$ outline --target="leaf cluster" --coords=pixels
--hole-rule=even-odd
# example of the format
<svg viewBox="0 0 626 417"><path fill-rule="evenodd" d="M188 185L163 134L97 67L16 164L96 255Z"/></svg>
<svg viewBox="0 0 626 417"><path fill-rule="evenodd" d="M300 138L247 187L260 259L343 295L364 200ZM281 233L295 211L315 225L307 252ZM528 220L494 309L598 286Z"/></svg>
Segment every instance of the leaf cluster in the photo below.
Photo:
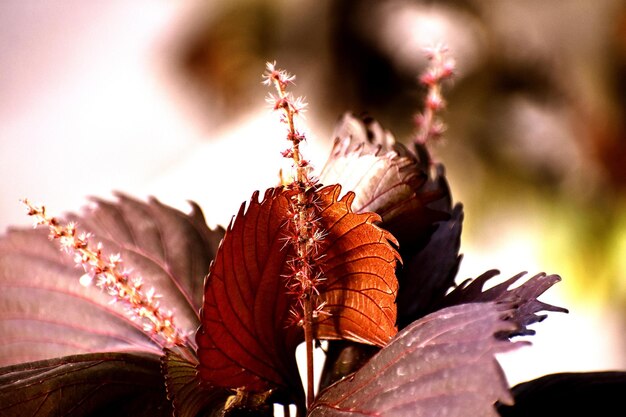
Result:
<svg viewBox="0 0 626 417"><path fill-rule="evenodd" d="M371 118L345 115L335 132L335 145L319 177L321 185L314 188L317 220L324 235L317 246L320 283L315 289L324 303L314 322L315 339L329 341L319 393L308 410L295 356L296 347L304 340L302 328L289 315L298 296L289 291L289 278L293 273L294 247L289 245L290 189L278 187L252 195L225 229L209 229L199 207L192 203L190 213L183 213L152 199L145 203L121 194L114 203L97 199L90 210L66 217L100 240L109 253L119 253L132 272L140 274L147 286L154 287L186 336L186 343L172 347L142 331L141 324L129 318L120 303L111 304L107 295L96 288L82 286L73 261L47 240L42 230L12 229L0 241L0 416L154 415L165 416L273 415L273 404L295 404L300 415L340 417L345 415L424 416L498 416L495 404L512 405L513 397L494 355L520 346L509 338L532 332L526 327L544 318L539 311L565 311L536 299L560 277L540 273L511 290L523 273L485 291L484 287L498 272L492 271L455 286L464 209L453 204L443 167L433 162L423 144L408 149Z"/></svg>

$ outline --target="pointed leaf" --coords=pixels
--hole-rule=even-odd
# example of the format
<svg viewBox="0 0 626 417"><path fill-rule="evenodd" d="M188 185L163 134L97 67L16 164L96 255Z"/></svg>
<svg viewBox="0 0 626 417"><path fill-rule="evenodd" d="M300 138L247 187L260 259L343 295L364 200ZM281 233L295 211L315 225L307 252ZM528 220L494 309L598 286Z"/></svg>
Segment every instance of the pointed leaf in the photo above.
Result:
<svg viewBox="0 0 626 417"><path fill-rule="evenodd" d="M527 273L522 272L503 282L484 291L483 286L491 279L500 273L496 270L490 270L473 280L467 279L451 292L442 300L440 307L476 302L486 302L493 301L514 303L515 307L510 319L518 325L517 333L508 334L509 337L519 335L534 335L534 331L527 328L531 324L542 321L547 316L536 314L541 311L563 312L568 313L566 309L541 302L537 298L561 279L558 275L547 275L543 273L537 274L516 288L508 289Z"/></svg>
<svg viewBox="0 0 626 417"><path fill-rule="evenodd" d="M320 181L326 184L341 183L345 191L354 191L356 195L353 205L353 210L358 213L370 211L375 212L381 216L385 228L397 237L403 247L405 239L411 241L429 229L433 222L446 219L449 215L439 209L428 206L440 199L449 200L449 191L442 175L429 179L429 161L421 161L403 145L396 142L392 135L371 118L358 118L346 113L334 133L335 141L331 154L320 175Z"/></svg>
<svg viewBox="0 0 626 417"><path fill-rule="evenodd" d="M511 397L502 371L493 355L513 349L517 344L499 340L493 335L512 330L512 323L503 321L501 306L491 303L456 306L431 314L405 328L385 347L357 372L332 385L320 394L309 412L310 417L381 416L452 416L498 416L493 405L497 401L510 404Z"/></svg>
<svg viewBox="0 0 626 417"><path fill-rule="evenodd" d="M108 351L144 351L159 354L161 349L160 343L145 334L141 323L130 320L122 303L111 304L112 297L95 286L84 287L78 282L83 270L75 267L72 257L60 251L57 242L48 241L46 230L14 229L0 239L0 365L5 365L82 353ZM125 267L131 270L132 276L142 276L145 288L154 287L163 298L162 304L164 308L173 310L176 324L188 333L193 333L199 324L198 312L202 284L222 232L209 230L198 207L192 204L192 212L187 215L153 200L143 203L121 195L118 202L113 203L97 200L95 207L78 216L67 216L77 223L79 230L94 233L91 242L102 242L105 254L121 253Z"/></svg>
<svg viewBox="0 0 626 417"><path fill-rule="evenodd" d="M168 417L172 415L172 409L166 398L163 379L160 373L158 357L154 355L119 353L98 353L96 354L78 355L11 366L0 369L0 415L4 417L70 417L123 415Z"/></svg>
<svg viewBox="0 0 626 417"><path fill-rule="evenodd" d="M283 228L287 218L288 202L281 189L271 189L266 192L262 201L258 202L258 192L254 193L247 209L244 204L227 230L207 277L202 315L202 324L196 336L198 345L199 371L202 378L215 385L230 388L244 387L250 391L262 392L277 387L294 387L296 396L303 394L294 354L296 346L303 340L301 329L295 326L288 326L288 313L293 300L286 290L285 266L289 255L289 247L285 244Z"/></svg>
<svg viewBox="0 0 626 417"><path fill-rule="evenodd" d="M198 416L215 417L222 416L225 404L230 394L228 390L211 386L200 379L196 368L198 363L194 353L183 348L167 349L162 357L161 362L167 390L168 397L172 402L174 409L174 416L179 417L194 417Z"/></svg>
<svg viewBox="0 0 626 417"><path fill-rule="evenodd" d="M200 373L202 378L216 385L233 388L244 387L250 391L261 392L277 388L290 392L296 402L302 399L303 393L294 355L296 346L304 340L301 328L289 324L289 311L296 301L286 290L289 269L288 260L294 259L294 250L287 240L290 190L269 189L260 203L256 192L246 210L244 204L227 231L207 280L201 327L197 334L199 349ZM355 214L350 212L351 192L339 201L340 186L328 186L317 191L320 224L326 235L319 244L320 268L326 279L319 289L329 316L324 315L317 324L318 338L346 338L373 344L385 344L395 333L395 301L397 286L394 271L397 254L389 244L390 235L372 224L379 217L373 214Z"/></svg>

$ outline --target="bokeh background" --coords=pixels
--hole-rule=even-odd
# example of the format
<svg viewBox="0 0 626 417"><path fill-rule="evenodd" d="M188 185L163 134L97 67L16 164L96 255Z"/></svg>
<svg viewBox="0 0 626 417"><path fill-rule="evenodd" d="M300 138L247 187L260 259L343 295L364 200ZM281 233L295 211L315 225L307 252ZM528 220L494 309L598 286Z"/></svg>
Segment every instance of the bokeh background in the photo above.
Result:
<svg viewBox="0 0 626 417"><path fill-rule="evenodd" d="M445 89L449 104L445 117L448 127L444 140L435 150L437 159L445 163L455 200L463 202L466 210L460 279L498 267L506 278L520 271L560 273L564 279L542 299L571 309L569 315L554 314L537 326L533 346L501 357L511 384L552 372L626 369L626 5L622 0L451 0L447 1L289 0L172 1L164 0L2 0L0 8L0 228L31 225L17 199L25 197L46 204L53 213L78 210L90 195L110 196L114 189L142 197L152 195L183 209L188 199L200 202L210 225L225 224L252 192L276 184L285 133L263 101L267 91L259 82L266 61L274 61L298 75L295 93L307 96L309 108L305 122L309 143L306 154L320 169L331 147L333 125L344 111L367 111L404 142L410 140L413 114L419 110L424 91L415 80L426 63L421 48L437 42L447 43L458 64L458 75Z"/></svg>

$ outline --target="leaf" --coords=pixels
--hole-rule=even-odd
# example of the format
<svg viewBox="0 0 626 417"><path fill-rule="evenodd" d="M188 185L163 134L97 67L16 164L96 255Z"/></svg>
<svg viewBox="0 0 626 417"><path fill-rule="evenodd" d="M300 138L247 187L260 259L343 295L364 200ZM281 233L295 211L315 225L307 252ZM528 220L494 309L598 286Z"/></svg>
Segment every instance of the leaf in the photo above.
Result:
<svg viewBox="0 0 626 417"><path fill-rule="evenodd" d="M183 348L165 349L165 354L160 358L168 396L172 402L176 417L194 417L198 416L215 417L221 417L230 392L224 389L213 387L200 379L196 368L198 363L194 353Z"/></svg>
<svg viewBox="0 0 626 417"><path fill-rule="evenodd" d="M449 206L449 191L441 168L435 178L429 178L430 162L427 153L423 152L421 161L404 146L396 142L392 135L371 118L366 117L358 118L346 113L334 131L335 142L329 158L320 175L320 181L325 184L341 183L345 190L353 191L356 195L352 207L355 213L374 212L381 216L385 229L389 230L400 242L401 249L407 241L412 241L428 231L434 221L445 220L450 216L433 203L439 200L448 201L444 206Z"/></svg>
<svg viewBox="0 0 626 417"><path fill-rule="evenodd" d="M512 390L515 400L515 405L499 405L498 410L502 417L516 417L531 416L535 417L560 416L611 416L623 408L623 396L626 391L626 371L608 371L606 372L569 373L550 374L515 386Z"/></svg>
<svg viewBox="0 0 626 417"><path fill-rule="evenodd" d="M285 290L290 269L287 261L294 258L293 248L286 240L290 190L269 189L260 203L255 192L246 210L244 203L228 229L206 282L205 299L202 314L202 325L197 334L201 377L215 385L233 388L244 387L249 391L260 392L275 389L291 392L292 397L281 401L299 401L304 397L294 355L295 347L304 340L301 328L289 324L289 311L296 300ZM373 214L353 214L350 209L352 192L339 201L340 185L324 187L317 191L320 224L326 235L319 245L319 253L323 255L320 267L326 279L319 290L331 317L324 316L317 323L318 338L344 338L380 345L386 343L395 333L395 301L397 286L394 271L397 254L389 244L390 235L371 223L379 218Z"/></svg>
<svg viewBox="0 0 626 417"><path fill-rule="evenodd" d="M121 303L111 304L111 297L95 286L85 288L78 283L83 270L75 267L72 257L60 251L57 242L49 242L46 230L16 229L8 232L0 241L0 366L10 364L83 353L110 351L138 351L161 354L161 344L144 333L141 323L131 321ZM202 294L201 287L222 232L209 230L198 207L193 202L191 214L184 214L153 199L145 203L120 195L117 203L96 200L95 207L78 216L70 215L69 220L77 221L79 230L93 232L92 243L103 242L105 254L121 253L125 268L132 270L132 276L142 276L146 288L155 287L156 293L161 295L163 308L174 310L176 324L187 333L194 332L199 324L198 311Z"/></svg>
<svg viewBox="0 0 626 417"><path fill-rule="evenodd" d="M424 248L408 247L399 247L404 262L397 269L397 274L399 285L397 300L397 320L398 328L402 329L414 321L438 309L448 289L454 285L454 281L461 258L459 251L463 214L462 207L458 204L453 211L451 220L436 223L436 230L429 238ZM326 358L320 382L320 388L325 387L340 378L359 369L376 351L366 345L341 341L331 341L328 346Z"/></svg>
<svg viewBox="0 0 626 417"><path fill-rule="evenodd" d="M287 325L288 312L293 300L286 290L285 266L289 255L288 248L285 244L283 227L287 218L288 202L281 189L271 189L266 192L262 201L258 202L258 192L254 193L247 209L244 203L226 232L206 281L201 326L196 335L198 347L199 373L204 380L214 385L229 388L245 387L249 391L263 392L276 387L294 387L296 399L303 396L301 384L294 353L296 347L303 339L301 328Z"/></svg>
<svg viewBox="0 0 626 417"><path fill-rule="evenodd" d="M421 319L402 330L394 339L357 372L332 385L320 394L309 412L309 417L384 416L449 416L498 416L493 405L497 401L510 404L512 399L506 381L494 355L515 348L518 344L496 339L495 334L512 330L513 324L502 319L503 314L502 307L492 303L460 305L439 311Z"/></svg>
<svg viewBox="0 0 626 417"><path fill-rule="evenodd" d="M532 324L544 320L547 315L537 315L541 311L563 312L568 313L567 309L540 302L537 298L561 279L558 275L548 275L541 273L534 276L516 288L508 289L527 273L525 272L520 273L505 281L486 290L483 290L484 285L500 273L496 270L490 270L473 280L467 279L446 296L441 302L440 307L476 302L487 302L492 301L513 303L515 307L510 318L519 326L517 332L506 335L510 337L520 335L532 335L536 332L526 327Z"/></svg>
<svg viewBox="0 0 626 417"><path fill-rule="evenodd" d="M398 272L399 288L397 300L398 310L398 327L402 329L414 321L438 309L449 288L453 286L460 262L462 257L459 253L463 216L462 206L457 205L453 211L451 219L436 223L437 228L430 237L424 248L414 253L405 253L403 257L404 263Z"/></svg>
<svg viewBox="0 0 626 417"><path fill-rule="evenodd" d="M163 378L160 373L158 356L150 354L106 353L97 353L52 359L0 368L0 415L4 417L21 417L25 416L38 417L68 417L125 415L140 416L159 416L168 417L172 415L172 409L165 395Z"/></svg>
<svg viewBox="0 0 626 417"><path fill-rule="evenodd" d="M363 214L353 214L350 209L354 193L349 193L339 200L340 186L325 187L318 192L321 198L320 223L327 236L320 245L320 253L324 254L320 265L326 280L321 290L326 305L324 311L331 315L321 315L317 323L317 337L321 339L341 339L380 346L384 346L396 332L396 311L395 302L398 284L395 275L395 266L399 256L390 244L396 241L391 234L373 225L380 218L373 213Z"/></svg>

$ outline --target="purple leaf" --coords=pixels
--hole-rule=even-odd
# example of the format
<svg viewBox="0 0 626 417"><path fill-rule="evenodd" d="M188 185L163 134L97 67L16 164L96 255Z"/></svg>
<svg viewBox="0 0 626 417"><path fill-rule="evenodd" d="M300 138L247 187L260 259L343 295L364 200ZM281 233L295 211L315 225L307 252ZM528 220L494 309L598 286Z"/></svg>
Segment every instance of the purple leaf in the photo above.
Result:
<svg viewBox="0 0 626 417"><path fill-rule="evenodd" d="M172 402L176 417L195 417L201 415L221 415L227 399L232 392L228 390L214 387L201 380L196 369L198 362L194 353L184 348L165 349L165 354L161 358L162 369L164 374L168 397Z"/></svg>
<svg viewBox="0 0 626 417"><path fill-rule="evenodd" d="M537 298L561 279L558 275L547 275L543 273L537 274L516 288L508 289L527 273L522 272L503 282L483 291L484 285L500 273L496 270L489 270L473 280L467 279L446 296L440 304L440 308L459 304L479 302L488 302L492 301L509 303L515 306L510 319L516 323L519 328L516 332L506 335L510 337L520 335L534 335L534 331L526 327L532 324L541 321L547 316L536 314L541 311L563 312L568 313L567 309L540 302Z"/></svg>
<svg viewBox="0 0 626 417"><path fill-rule="evenodd" d="M109 351L139 351L160 354L162 345L144 333L141 322L130 320L122 303L111 304L112 297L94 286L84 287L78 282L83 270L75 267L71 255L61 252L56 242L49 242L45 230L18 229L10 231L0 239L0 366L82 353ZM187 333L193 333L199 324L198 310L200 305L203 281L223 232L209 230L198 207L192 203L192 211L188 215L166 206L155 200L145 203L121 195L116 203L97 200L95 206L81 215L68 216L69 220L77 222L79 230L94 233L91 242L102 242L105 254L121 253L125 268L132 270L131 276L141 276L146 289L152 287L163 297L161 301L163 308L173 310L176 324Z"/></svg>
<svg viewBox="0 0 626 417"><path fill-rule="evenodd" d="M79 355L40 361L0 368L0 415L4 417L69 417L123 415L168 417L172 415L172 409L165 395L164 382L160 372L158 356L146 354L110 353Z"/></svg>
<svg viewBox="0 0 626 417"><path fill-rule="evenodd" d="M494 357L496 353L508 351L519 345L495 338L495 334L513 330L514 324L503 320L503 306L491 303L461 305L439 311L421 319L402 330L396 337L357 372L332 385L322 392L311 408L309 417L379 416L409 416L422 415L431 417L442 416L498 416L494 407L496 400L509 405L512 399L501 369Z"/></svg>
<svg viewBox="0 0 626 417"><path fill-rule="evenodd" d="M345 191L354 191L356 195L353 205L354 213L375 212L382 217L383 227L390 231L400 242L400 247L404 246L404 241L413 241L429 229L433 222L448 219L448 214L438 208L435 209L428 207L438 200L449 200L449 193L444 177L429 178L429 161L421 161L403 145L396 142L392 135L371 118L358 118L346 113L340 122L334 133L335 141L331 154L320 175L320 182L327 184L340 183Z"/></svg>
<svg viewBox="0 0 626 417"><path fill-rule="evenodd" d="M404 262L398 272L399 288L397 300L398 310L398 327L401 329L421 317L438 309L448 289L454 285L454 280L462 257L459 253L463 216L462 206L457 205L453 211L451 220L437 222L437 228L431 236L424 248L414 253L409 250L405 251L401 250Z"/></svg>

